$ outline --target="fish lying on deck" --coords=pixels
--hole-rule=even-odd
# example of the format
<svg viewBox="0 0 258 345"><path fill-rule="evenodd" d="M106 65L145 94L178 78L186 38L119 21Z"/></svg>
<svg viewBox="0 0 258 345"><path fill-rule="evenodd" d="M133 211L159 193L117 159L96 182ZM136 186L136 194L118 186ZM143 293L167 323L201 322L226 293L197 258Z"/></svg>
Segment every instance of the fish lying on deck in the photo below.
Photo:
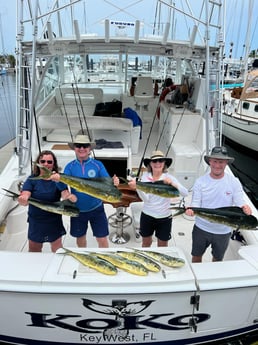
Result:
<svg viewBox="0 0 258 345"><path fill-rule="evenodd" d="M84 254L74 252L65 248L61 248L66 252L62 254L70 255L77 260L82 264L95 270L101 273L108 275L116 275L117 273L117 269L114 265L107 261L95 256L88 254Z"/></svg>
<svg viewBox="0 0 258 345"><path fill-rule="evenodd" d="M196 215L213 222L222 224L239 229L239 228L247 230L249 229L256 230L258 223L257 219L253 215L249 215L245 214L241 207L224 207L212 209L208 208L188 207L193 210ZM185 212L187 208L181 207L173 207L171 208L178 211L173 216L181 214Z"/></svg>
<svg viewBox="0 0 258 345"><path fill-rule="evenodd" d="M161 253L154 251L146 251L134 248L135 251L143 255L151 258L166 266L174 268L178 268L183 266L185 265L185 261L181 258L174 257L166 254L165 253Z"/></svg>
<svg viewBox="0 0 258 345"><path fill-rule="evenodd" d="M108 177L98 178L82 178L71 176L61 173L60 174L60 181L68 185L78 191L100 199L105 202L113 203L121 201L122 194L119 189L114 186L112 178ZM45 171L43 175L31 178L32 179L48 178L51 176L52 172L44 166L38 165L41 170Z"/></svg>
<svg viewBox="0 0 258 345"><path fill-rule="evenodd" d="M153 194L163 197L168 198L172 198L179 197L180 195L179 191L174 186L164 183L163 181L147 182L136 181L136 188L146 193ZM128 183L128 181L122 178L121 179L125 181Z"/></svg>
<svg viewBox="0 0 258 345"><path fill-rule="evenodd" d="M80 211L79 210L72 202L68 200L64 200L55 202L50 202L43 200L45 201L39 200L31 197L28 199L28 203L43 210L54 213L68 216L72 217L76 217L78 216ZM20 195L12 191L2 188L2 189L10 194L6 196L12 197L16 200L19 196Z"/></svg>
<svg viewBox="0 0 258 345"><path fill-rule="evenodd" d="M148 275L148 271L143 265L138 262L130 260L127 259L121 256L109 253L108 254L100 253L96 253L91 253L99 258L106 260L111 263L118 268L119 268L129 273L141 276L146 276Z"/></svg>
<svg viewBox="0 0 258 345"><path fill-rule="evenodd" d="M117 251L116 253L121 256L130 260L139 262L140 263L149 271L154 272L159 272L161 269L160 265L156 262L150 258L139 253L126 251Z"/></svg>

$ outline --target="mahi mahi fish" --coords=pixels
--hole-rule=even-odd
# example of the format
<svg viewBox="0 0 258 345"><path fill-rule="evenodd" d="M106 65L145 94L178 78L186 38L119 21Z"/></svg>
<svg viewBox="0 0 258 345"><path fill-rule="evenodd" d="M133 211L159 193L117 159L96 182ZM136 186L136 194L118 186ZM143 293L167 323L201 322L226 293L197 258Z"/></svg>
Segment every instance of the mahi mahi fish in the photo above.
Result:
<svg viewBox="0 0 258 345"><path fill-rule="evenodd" d="M148 271L141 263L131 260L129 260L121 256L110 253L106 254L102 253L98 253L96 252L91 254L95 255L100 258L106 260L111 263L118 268L119 268L129 273L141 276L145 276L148 275Z"/></svg>
<svg viewBox="0 0 258 345"><path fill-rule="evenodd" d="M133 261L136 261L142 264L148 271L155 272L159 272L161 269L160 265L156 262L150 258L139 253L126 251L117 251L116 253L121 256Z"/></svg>
<svg viewBox="0 0 258 345"><path fill-rule="evenodd" d="M28 203L43 210L53 213L64 215L72 217L76 217L79 216L79 210L73 203L68 200L65 200L54 202L47 201L43 200L39 200L31 197L28 199ZM12 191L2 188L2 189L10 194L6 196L12 197L16 200L19 196L20 195Z"/></svg>
<svg viewBox="0 0 258 345"><path fill-rule="evenodd" d="M174 268L176 268L184 266L185 262L184 259L176 257L171 256L164 253L160 253L155 251L143 251L145 250L133 249L137 252L141 254L151 258L166 266Z"/></svg>
<svg viewBox="0 0 258 345"><path fill-rule="evenodd" d="M171 185L164 183L164 181L160 180L161 181L147 182L136 181L136 188L146 193L153 194L166 198L172 198L179 197L180 194L178 189ZM127 182L128 184L128 181L122 178L121 179Z"/></svg>
<svg viewBox="0 0 258 345"><path fill-rule="evenodd" d="M74 252L65 248L61 248L66 252L63 254L69 255L76 259L77 260L82 264L85 266L89 267L101 273L108 275L116 275L117 273L117 268L111 263L98 257L88 254Z"/></svg>
<svg viewBox="0 0 258 345"><path fill-rule="evenodd" d="M60 174L60 181L68 185L78 191L100 199L105 202L115 203L120 201L122 197L122 193L115 187L113 183L112 178L108 177L96 178L83 178L71 176L61 173ZM52 172L44 166L38 165L40 169L44 170L44 174L30 179L50 178Z"/></svg>
<svg viewBox="0 0 258 345"><path fill-rule="evenodd" d="M241 207L226 207L216 208L212 209L210 208L188 207L193 210L196 215L208 220L211 222L223 224L232 227L236 227L237 229L241 228L246 230L251 229L255 230L258 224L257 218L252 215L245 214ZM184 213L187 208L181 207L172 207L172 209L179 211L175 213L174 216Z"/></svg>

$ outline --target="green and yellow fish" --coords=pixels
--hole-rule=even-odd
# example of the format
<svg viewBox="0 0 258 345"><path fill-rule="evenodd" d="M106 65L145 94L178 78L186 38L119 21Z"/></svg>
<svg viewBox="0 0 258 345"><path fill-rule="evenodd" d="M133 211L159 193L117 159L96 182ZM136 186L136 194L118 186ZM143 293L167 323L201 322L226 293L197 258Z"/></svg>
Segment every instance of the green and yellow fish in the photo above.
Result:
<svg viewBox="0 0 258 345"><path fill-rule="evenodd" d="M66 252L63 254L69 255L76 259L77 260L82 264L85 266L89 267L101 273L108 275L116 275L117 273L117 268L111 263L98 257L88 254L74 252L65 248L61 248Z"/></svg>
<svg viewBox="0 0 258 345"><path fill-rule="evenodd" d="M200 217L208 220L212 222L223 224L234 228L247 230L249 229L254 230L258 230L257 228L258 222L256 218L252 215L248 215L243 212L242 208L232 206L234 207L226 207L216 208L212 209L210 208L188 207L193 210L196 215ZM172 207L172 209L179 211L175 213L174 216L181 214L185 212L187 208L181 207Z"/></svg>
<svg viewBox="0 0 258 345"><path fill-rule="evenodd" d="M116 253L121 256L129 260L136 261L143 265L148 271L155 272L159 272L161 268L159 264L150 258L139 253L126 251L117 251Z"/></svg>
<svg viewBox="0 0 258 345"><path fill-rule="evenodd" d="M107 253L92 253L92 255L96 255L97 257L107 261L111 263L118 268L119 268L129 273L134 274L140 276L146 276L148 275L148 271L143 265L138 262L130 260L127 259L121 256L110 253L106 254Z"/></svg>
<svg viewBox="0 0 258 345"><path fill-rule="evenodd" d="M163 197L168 198L172 198L179 197L180 195L179 190L174 187L174 186L167 184L160 180L161 181L147 182L136 181L136 189L140 190L146 193L153 194ZM128 183L128 180L124 179L125 178L120 177L121 180L125 181L125 183Z"/></svg>
<svg viewBox="0 0 258 345"><path fill-rule="evenodd" d="M80 211L79 210L73 203L68 200L64 200L55 202L51 202L40 200L31 197L28 199L28 203L43 210L54 213L68 216L72 217L76 217L78 216ZM12 191L2 188L2 189L10 194L6 196L12 197L16 200L19 196L20 195Z"/></svg>
<svg viewBox="0 0 258 345"><path fill-rule="evenodd" d="M151 258L166 266L174 268L178 268L183 266L185 265L185 261L181 258L175 257L173 257L164 253L160 253L155 251L146 251L137 249L133 249L137 252L143 255Z"/></svg>
<svg viewBox="0 0 258 345"><path fill-rule="evenodd" d="M112 178L108 177L98 178L82 178L71 176L61 173L60 174L60 181L68 185L78 191L100 199L105 202L113 203L121 201L122 195L119 189L114 186ZM32 179L37 179L48 178L51 176L52 172L44 166L38 165L40 169L44 171L43 175L31 178Z"/></svg>

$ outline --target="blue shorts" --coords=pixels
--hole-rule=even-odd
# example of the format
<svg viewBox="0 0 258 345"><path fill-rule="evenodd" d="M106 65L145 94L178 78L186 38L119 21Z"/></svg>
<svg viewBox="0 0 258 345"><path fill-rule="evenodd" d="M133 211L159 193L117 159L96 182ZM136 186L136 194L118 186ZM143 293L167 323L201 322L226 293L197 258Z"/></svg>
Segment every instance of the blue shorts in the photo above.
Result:
<svg viewBox="0 0 258 345"><path fill-rule="evenodd" d="M51 216L47 219L40 218L34 219L33 217L29 217L28 222L29 222L28 235L28 239L35 242L40 243L49 242L53 242L59 238L66 234L65 228L64 228L61 215L53 215L55 216Z"/></svg>
<svg viewBox="0 0 258 345"><path fill-rule="evenodd" d="M70 232L71 236L78 238L83 236L86 235L88 227L88 223L89 221L93 232L93 235L98 238L100 238L108 236L109 232L108 227L108 222L103 205L101 205L101 206L91 211L87 212L80 212L79 216L77 217L71 217L70 226L71 224Z"/></svg>
<svg viewBox="0 0 258 345"><path fill-rule="evenodd" d="M163 218L155 218L146 214L142 212L141 214L140 221L140 233L142 237L148 237L152 236L155 231L155 235L159 240L164 241L169 241L171 238L171 236L172 216L167 217Z"/></svg>
<svg viewBox="0 0 258 345"><path fill-rule="evenodd" d="M207 248L211 245L212 252L212 256L218 261L222 261L225 253L228 246L231 235L231 233L223 234L215 234L202 230L195 225L194 224L192 235L192 256L202 256L205 252Z"/></svg>

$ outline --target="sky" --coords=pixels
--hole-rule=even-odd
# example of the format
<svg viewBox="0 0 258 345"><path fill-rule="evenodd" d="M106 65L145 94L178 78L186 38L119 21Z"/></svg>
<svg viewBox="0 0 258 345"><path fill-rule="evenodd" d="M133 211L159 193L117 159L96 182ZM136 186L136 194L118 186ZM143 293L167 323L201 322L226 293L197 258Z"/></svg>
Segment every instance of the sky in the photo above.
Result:
<svg viewBox="0 0 258 345"><path fill-rule="evenodd" d="M136 0L120 0L118 3L117 0L102 0L102 6L100 0L83 0L87 7L89 4L93 10L88 12L87 20L85 22L85 29L89 33L96 31L97 25L101 19L104 20L107 16L111 19L120 20L124 17L128 20L134 21L138 18L147 25L147 23L153 23L157 0L151 0L146 1ZM248 21L252 18L248 13L248 1L236 0L224 0L227 4L225 41L225 46L226 56L230 55L231 42L233 43L231 56L237 58L244 55L244 47ZM1 35L0 54L15 54L16 38L16 0L0 0L0 27ZM252 26L250 34L251 49L258 49L258 27L258 15L258 0L253 0L253 15ZM187 29L187 25L183 20L180 22L175 20L176 34L179 35L182 28ZM188 2L193 5L194 10L202 4L202 0L189 0ZM51 4L54 2L50 0L40 0L40 3ZM174 3L182 6L183 0L173 0ZM160 17L161 22L166 22L168 18ZM119 12L119 8L124 10ZM168 3L172 1L166 0Z"/></svg>

